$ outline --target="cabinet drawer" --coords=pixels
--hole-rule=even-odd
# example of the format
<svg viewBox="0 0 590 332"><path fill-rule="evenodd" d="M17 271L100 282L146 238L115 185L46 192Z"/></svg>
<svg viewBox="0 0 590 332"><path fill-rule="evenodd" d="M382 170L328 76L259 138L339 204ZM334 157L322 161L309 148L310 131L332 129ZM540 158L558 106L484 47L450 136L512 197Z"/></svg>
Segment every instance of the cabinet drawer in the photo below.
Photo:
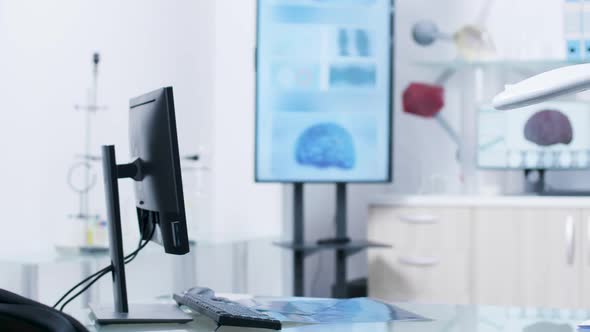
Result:
<svg viewBox="0 0 590 332"><path fill-rule="evenodd" d="M429 252L423 252L405 253L400 250L371 251L369 255L369 296L388 301L408 301L428 303L451 303L464 304L470 302L469 256L467 252L455 250L441 250Z"/></svg>
<svg viewBox="0 0 590 332"><path fill-rule="evenodd" d="M370 212L368 229L369 239L392 244L397 248L408 249L430 249L465 250L470 247L470 210L466 208L407 208L373 207Z"/></svg>

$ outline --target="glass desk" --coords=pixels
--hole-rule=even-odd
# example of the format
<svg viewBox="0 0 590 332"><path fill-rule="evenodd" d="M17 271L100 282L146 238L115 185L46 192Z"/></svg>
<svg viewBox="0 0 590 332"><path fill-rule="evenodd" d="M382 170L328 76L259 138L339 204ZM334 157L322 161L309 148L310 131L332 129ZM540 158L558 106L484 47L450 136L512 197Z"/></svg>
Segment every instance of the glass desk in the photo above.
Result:
<svg viewBox="0 0 590 332"><path fill-rule="evenodd" d="M273 296L281 296L284 290L284 278L283 261L288 258L280 248L275 247L273 243L276 239L232 239L222 241L201 240L191 246L191 253L182 256L166 255L160 245L150 243L129 267L128 284L134 284L130 298L148 301L160 295L184 290L198 285L206 286L223 293L252 293ZM50 248L50 250L0 255L0 274L17 274L17 277L9 279L1 287L35 300L51 305L68 289L80 280L108 264L109 257L107 252L87 253ZM109 278L105 278L82 295L81 300L71 304L80 307L94 302L109 303L112 299L112 286ZM158 288L141 279L141 274L154 273L154 266L159 266L158 278L163 278Z"/></svg>
<svg viewBox="0 0 590 332"><path fill-rule="evenodd" d="M394 303L399 307L432 319L431 321L402 321L386 323L366 323L326 325L304 325L284 324L283 331L304 332L326 331L333 332L466 332L561 332L576 331L578 323L590 317L590 310L575 310L507 307L456 305L434 305L426 304ZM195 315L195 321L184 325L164 325L152 326L148 325L132 326L93 326L87 312L80 312L81 316L73 314L79 319L93 332L118 331L215 331L216 327L214 322L204 317ZM264 331L268 332L272 330L247 329L232 327L221 327L217 332L248 331Z"/></svg>

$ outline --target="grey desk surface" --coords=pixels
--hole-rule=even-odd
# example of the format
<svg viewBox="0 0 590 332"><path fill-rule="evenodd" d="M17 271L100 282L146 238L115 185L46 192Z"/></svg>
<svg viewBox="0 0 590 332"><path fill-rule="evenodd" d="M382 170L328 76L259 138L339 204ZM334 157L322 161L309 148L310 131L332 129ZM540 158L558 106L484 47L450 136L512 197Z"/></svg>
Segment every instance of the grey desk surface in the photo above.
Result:
<svg viewBox="0 0 590 332"><path fill-rule="evenodd" d="M590 318L590 310L576 310L532 308L455 305L439 305L404 303L396 303L400 307L432 319L431 321L409 322L369 323L328 325L285 325L283 330L297 332L315 332L319 331L342 332L484 332L564 332L577 331L577 323ZM173 331L178 332L201 331L215 331L216 325L210 320L204 317L195 315L195 321L184 325L152 325L130 326L94 326L88 316L88 312L80 312L79 315L73 314L90 327L90 331L94 332L117 331L125 332L138 331ZM266 330L249 329L230 327L221 327L217 332L252 331L270 331Z"/></svg>

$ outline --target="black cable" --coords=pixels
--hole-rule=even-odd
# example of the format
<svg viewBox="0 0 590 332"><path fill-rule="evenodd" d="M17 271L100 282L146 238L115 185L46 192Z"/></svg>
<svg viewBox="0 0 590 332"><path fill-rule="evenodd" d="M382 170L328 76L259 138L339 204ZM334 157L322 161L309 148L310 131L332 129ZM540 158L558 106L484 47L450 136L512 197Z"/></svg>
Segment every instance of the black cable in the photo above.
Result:
<svg viewBox="0 0 590 332"><path fill-rule="evenodd" d="M105 267L84 279L74 286L63 295L53 306L53 308L56 308L59 304L61 302L71 293L79 287L86 283L87 282L94 277L104 272L108 272L112 271L112 266L108 265L110 266ZM131 254L126 257L126 259L131 256Z"/></svg>
<svg viewBox="0 0 590 332"><path fill-rule="evenodd" d="M105 271L110 271L111 267L112 266L108 266L89 276L74 286L63 295L53 306L53 308L55 308L71 293L79 287L94 277L101 273Z"/></svg>
<svg viewBox="0 0 590 332"><path fill-rule="evenodd" d="M110 272L111 269L104 271L96 276L94 280L93 280L78 292L75 294L65 302L62 305L59 310L59 311L63 311L64 308L72 301L77 298L77 297L83 293L95 283L105 275Z"/></svg>
<svg viewBox="0 0 590 332"><path fill-rule="evenodd" d="M93 284L101 278L107 273L112 271L112 265L109 265L89 276L83 280L78 283L65 293L53 306L55 309L65 298L79 287L83 285L94 277L98 277L94 280L81 291L74 295L66 304L70 302L86 290ZM126 265L135 259L140 251L148 244L150 240L153 236L155 232L155 226L151 233L144 243L141 237L139 242L138 247L135 251L124 257ZM65 303L61 308L65 307Z"/></svg>
<svg viewBox="0 0 590 332"><path fill-rule="evenodd" d="M112 271L112 266L108 266L92 275L96 277L77 293L75 294L69 299L60 307L60 312L71 302L84 292L105 275ZM155 232L155 226L147 240L142 244L140 239L140 244L138 248L133 252L125 257L125 264L129 263L135 259L140 251L149 243L149 239L151 239ZM69 293L75 289L70 290ZM93 278L91 277L85 279Z"/></svg>

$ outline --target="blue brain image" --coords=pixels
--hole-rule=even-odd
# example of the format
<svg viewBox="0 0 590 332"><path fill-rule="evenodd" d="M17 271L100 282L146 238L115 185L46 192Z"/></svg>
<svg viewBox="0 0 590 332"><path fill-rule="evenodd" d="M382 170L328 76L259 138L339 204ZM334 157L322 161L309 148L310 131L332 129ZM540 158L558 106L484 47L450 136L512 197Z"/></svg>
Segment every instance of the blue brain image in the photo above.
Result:
<svg viewBox="0 0 590 332"><path fill-rule="evenodd" d="M299 164L322 168L335 167L343 169L352 169L355 164L355 153L353 139L350 133L342 127L333 123L321 123L308 128L299 136L296 145L296 159Z"/></svg>

